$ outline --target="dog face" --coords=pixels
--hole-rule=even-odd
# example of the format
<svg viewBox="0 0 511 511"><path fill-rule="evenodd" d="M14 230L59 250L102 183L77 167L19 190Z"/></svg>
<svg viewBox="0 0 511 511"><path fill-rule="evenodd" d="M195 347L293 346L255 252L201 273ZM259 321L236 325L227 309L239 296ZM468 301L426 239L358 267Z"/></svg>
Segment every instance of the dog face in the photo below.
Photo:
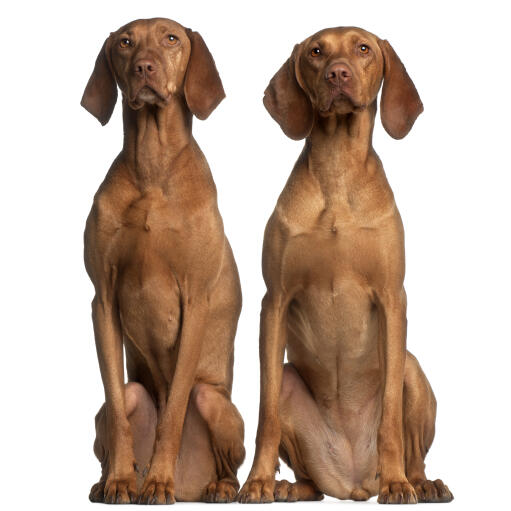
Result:
<svg viewBox="0 0 511 511"><path fill-rule="evenodd" d="M360 29L344 28L334 28L321 31L302 43L297 55L297 78L317 111L324 116L330 113L344 114L363 109L376 98L383 76L383 57L378 45L377 40L373 35Z"/></svg>
<svg viewBox="0 0 511 511"><path fill-rule="evenodd" d="M316 116L343 115L364 110L375 101L383 79L381 107L382 122L388 133L395 138L401 138L405 136L422 110L422 104L414 85L401 62L389 43L362 29L350 27L342 27L322 30L295 46L292 55L272 79L265 92L264 105L290 138L301 139L309 134Z"/></svg>
<svg viewBox="0 0 511 511"><path fill-rule="evenodd" d="M113 111L117 97L118 85L128 106L136 111L147 105L154 105L161 108L165 107L174 96L183 96L191 112L201 119L205 119L225 96L220 78L211 55L200 34L192 31L171 20L159 18L145 20L137 20L122 27L107 38L97 58L95 67L82 98L82 105L105 125Z"/></svg>
<svg viewBox="0 0 511 511"><path fill-rule="evenodd" d="M130 107L137 110L147 104L166 105L172 96L182 91L191 48L191 43L184 29L174 21L162 19L135 21L123 27L111 35L109 40L111 64L113 72L119 87L125 96Z"/></svg>

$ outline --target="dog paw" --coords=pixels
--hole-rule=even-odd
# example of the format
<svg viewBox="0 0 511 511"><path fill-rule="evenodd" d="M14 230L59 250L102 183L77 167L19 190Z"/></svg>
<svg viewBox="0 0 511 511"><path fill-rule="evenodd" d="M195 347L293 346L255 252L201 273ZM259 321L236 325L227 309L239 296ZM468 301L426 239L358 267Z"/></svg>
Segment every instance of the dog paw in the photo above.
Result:
<svg viewBox="0 0 511 511"><path fill-rule="evenodd" d="M407 481L402 481L400 482L392 482L388 484L384 484L380 489L378 497L378 503L383 504L417 504L417 496L415 491L411 484Z"/></svg>
<svg viewBox="0 0 511 511"><path fill-rule="evenodd" d="M358 502L359 501L367 501L371 497L370 493L366 490L362 488L358 487L353 490L350 495L350 499Z"/></svg>
<svg viewBox="0 0 511 511"><path fill-rule="evenodd" d="M232 482L225 481L218 481L214 482L211 482L205 489L203 493L202 500L208 503L230 503L234 501L237 495L237 489Z"/></svg>
<svg viewBox="0 0 511 511"><path fill-rule="evenodd" d="M129 504L136 501L136 479L133 477L127 477L125 478L110 478L105 481L100 481L92 486L89 496L89 500L96 503L117 504Z"/></svg>
<svg viewBox="0 0 511 511"><path fill-rule="evenodd" d="M104 495L105 481L98 481L100 482L94 484L91 488L89 496L89 500L94 503L103 503L104 501Z"/></svg>
<svg viewBox="0 0 511 511"><path fill-rule="evenodd" d="M452 501L454 499L453 495L447 486L440 479L434 480L436 481L424 480L418 481L414 483L414 488L419 502L428 503L443 503Z"/></svg>
<svg viewBox="0 0 511 511"><path fill-rule="evenodd" d="M298 499L298 494L297 490L296 485L286 480L282 480L280 481L276 481L274 493L274 500L277 502L296 502Z"/></svg>
<svg viewBox="0 0 511 511"><path fill-rule="evenodd" d="M276 481L274 493L274 500L277 502L295 502L299 500L302 501L318 501L323 500L324 496L311 481L302 480L292 483L286 480L282 480L280 481Z"/></svg>
<svg viewBox="0 0 511 511"><path fill-rule="evenodd" d="M138 500L138 504L147 504L151 505L162 504L175 504L174 482L161 480L159 478L148 476L145 481L140 493Z"/></svg>
<svg viewBox="0 0 511 511"><path fill-rule="evenodd" d="M243 503L270 503L274 501L274 496L275 480L249 479L243 486L238 495L238 502Z"/></svg>

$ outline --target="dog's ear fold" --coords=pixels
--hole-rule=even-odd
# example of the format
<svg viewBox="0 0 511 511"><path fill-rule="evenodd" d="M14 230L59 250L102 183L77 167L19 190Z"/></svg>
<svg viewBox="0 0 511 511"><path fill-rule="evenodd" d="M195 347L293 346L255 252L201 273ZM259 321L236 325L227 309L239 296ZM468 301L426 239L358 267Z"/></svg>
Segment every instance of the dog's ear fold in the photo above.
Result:
<svg viewBox="0 0 511 511"><path fill-rule="evenodd" d="M184 92L186 101L189 109L198 119L205 120L225 97L223 86L213 58L209 50L200 34L189 29L185 29L191 44L191 50L184 83Z"/></svg>
<svg viewBox="0 0 511 511"><path fill-rule="evenodd" d="M278 123L285 134L292 139L297 140L305 138L311 132L313 121L313 114L312 105L308 97L298 82L296 75L296 56L299 46L296 45L291 56L276 73L270 81L268 86L265 91L263 101L266 108L274 120Z"/></svg>
<svg viewBox="0 0 511 511"><path fill-rule="evenodd" d="M108 122L113 112L117 99L117 86L109 60L108 53L110 49L110 38L107 38L100 51L96 60L94 69L90 77L86 87L81 101L81 105L94 116L98 119L103 126Z"/></svg>
<svg viewBox="0 0 511 511"><path fill-rule="evenodd" d="M423 111L423 105L416 89L403 64L389 42L385 40L379 40L378 43L384 58L384 79L381 98L381 118L384 128L390 136L396 139L400 139L406 136L411 129L416 119Z"/></svg>

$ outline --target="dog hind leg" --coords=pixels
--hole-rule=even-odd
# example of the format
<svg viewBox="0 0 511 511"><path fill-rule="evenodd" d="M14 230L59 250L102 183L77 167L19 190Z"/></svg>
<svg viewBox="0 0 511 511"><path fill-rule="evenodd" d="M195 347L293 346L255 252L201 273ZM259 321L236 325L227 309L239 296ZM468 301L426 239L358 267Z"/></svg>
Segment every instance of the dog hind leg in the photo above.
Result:
<svg viewBox="0 0 511 511"><path fill-rule="evenodd" d="M280 399L281 439L279 447L279 456L294 471L296 482L292 483L285 480L276 482L274 497L276 501L292 502L297 500L312 501L322 500L324 493L340 498L349 498L351 492L342 477L342 467L337 466L337 460L343 457L343 439L334 435L332 431L326 426L312 395L294 366L288 363L284 367Z"/></svg>
<svg viewBox="0 0 511 511"><path fill-rule="evenodd" d="M153 450L157 417L156 409L152 399L143 385L131 381L124 386L126 411L133 438L133 447L137 469L137 484L138 490L143 482L144 472L150 461ZM89 497L92 502L103 502L106 479L108 472L108 434L106 424L106 408L104 403L95 417L96 437L94 444L94 452L102 467L102 475L99 482L92 486Z"/></svg>
<svg viewBox="0 0 511 511"><path fill-rule="evenodd" d="M434 481L428 480L426 476L424 459L433 441L435 429L436 407L436 401L430 385L417 360L414 356L408 353L405 365L405 373L403 403L405 456L406 477L415 489L419 502L450 502L454 498L448 487L439 479Z"/></svg>
<svg viewBox="0 0 511 511"><path fill-rule="evenodd" d="M244 437L244 424L238 411L226 393L220 387L210 384L200 383L195 385L192 391L191 399L194 403L207 426L216 467L216 479L212 481L205 487L202 497L205 502L225 503L234 501L239 489L239 483L236 475L238 468L245 458L245 451L243 443Z"/></svg>

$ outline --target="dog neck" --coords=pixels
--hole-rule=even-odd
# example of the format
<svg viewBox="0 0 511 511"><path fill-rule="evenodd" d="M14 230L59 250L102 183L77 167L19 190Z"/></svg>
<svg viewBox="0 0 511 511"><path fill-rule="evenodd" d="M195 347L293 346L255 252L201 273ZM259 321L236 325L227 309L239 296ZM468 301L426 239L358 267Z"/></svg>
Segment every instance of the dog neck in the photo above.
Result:
<svg viewBox="0 0 511 511"><path fill-rule="evenodd" d="M376 155L372 147L372 136L376 111L376 102L373 102L370 106L361 111L343 115L333 115L326 117L317 117L312 130L307 139L305 149L309 169L317 179L327 202L335 202L345 196L349 196L355 187L359 188L361 182L365 180L373 167L372 162Z"/></svg>
<svg viewBox="0 0 511 511"><path fill-rule="evenodd" d="M147 104L138 110L134 110L128 106L127 102L123 100L124 144L122 154L124 160L135 175L136 180L144 187L151 186L161 186L168 178L173 166L172 164L192 141L192 115L182 100L178 97L173 97L165 107Z"/></svg>

